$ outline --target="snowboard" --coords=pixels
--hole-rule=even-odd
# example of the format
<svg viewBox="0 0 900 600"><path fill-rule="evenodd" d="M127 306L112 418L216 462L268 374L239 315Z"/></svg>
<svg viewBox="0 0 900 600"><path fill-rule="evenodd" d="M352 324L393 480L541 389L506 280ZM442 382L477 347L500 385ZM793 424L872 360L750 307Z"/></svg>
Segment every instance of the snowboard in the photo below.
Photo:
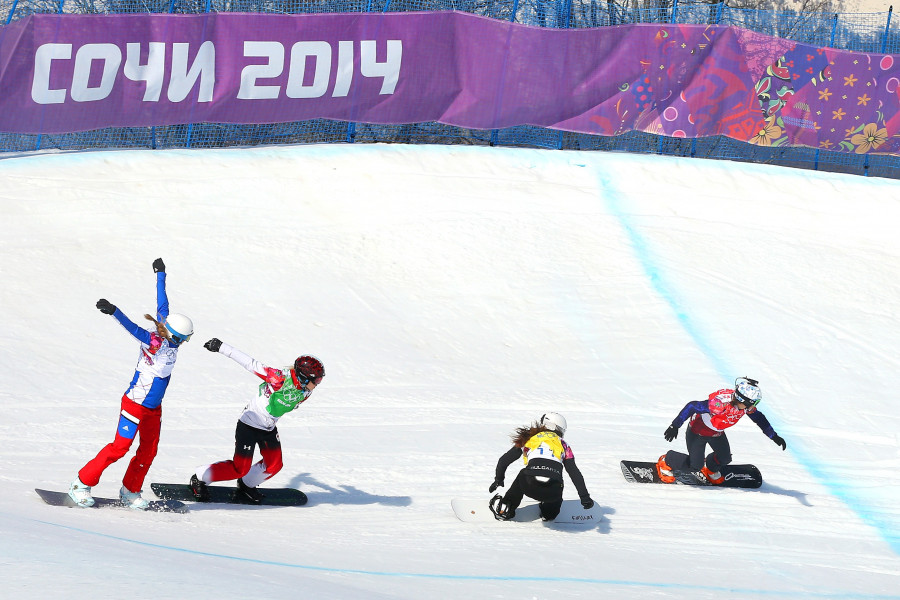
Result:
<svg viewBox="0 0 900 600"><path fill-rule="evenodd" d="M254 503L237 496L237 487L209 485L210 503L228 503L254 505L283 506L304 506L308 501L306 494L299 490L291 488L258 488L264 497L261 503ZM183 484L151 483L151 489L160 499L197 502L189 485Z"/></svg>
<svg viewBox="0 0 900 600"><path fill-rule="evenodd" d="M54 506L79 507L66 492L53 491L35 488L35 490L45 503ZM188 508L184 503L174 500L164 500L150 501L148 508L143 510L146 512L161 512L184 513L188 512ZM132 510L124 504L118 499L94 497L95 503L91 508L100 508L111 507Z"/></svg>
<svg viewBox="0 0 900 600"><path fill-rule="evenodd" d="M558 517L548 523L571 525L585 527L597 526L601 519L601 514L596 504L590 509L584 509L578 500L564 500ZM451 506L457 518L465 522L493 522L498 521L490 510L488 499L454 498L451 502ZM529 504L518 507L512 522L528 522L541 520L539 504Z"/></svg>
<svg viewBox="0 0 900 600"><path fill-rule="evenodd" d="M714 484L707 482L699 482L691 473L677 474L675 484L690 485L703 487L738 488L759 488L763 482L761 474L756 466L750 464L730 465L723 466L720 471L725 480L720 484ZM622 460L621 469L626 480L635 483L664 483L660 480L656 467L656 462L646 462Z"/></svg>

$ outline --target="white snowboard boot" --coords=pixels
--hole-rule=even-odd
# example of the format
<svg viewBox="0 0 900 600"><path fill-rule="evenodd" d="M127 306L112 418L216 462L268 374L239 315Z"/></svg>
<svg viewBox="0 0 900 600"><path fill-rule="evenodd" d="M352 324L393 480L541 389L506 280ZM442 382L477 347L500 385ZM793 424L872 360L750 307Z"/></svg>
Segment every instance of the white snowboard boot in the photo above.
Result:
<svg viewBox="0 0 900 600"><path fill-rule="evenodd" d="M131 492L123 486L120 490L120 501L129 508L137 510L145 510L149 507L149 502L141 496L142 491L135 492Z"/></svg>
<svg viewBox="0 0 900 600"><path fill-rule="evenodd" d="M69 496L78 506L87 508L93 506L95 502L91 494L91 487L84 484L77 475L70 487L68 494Z"/></svg>

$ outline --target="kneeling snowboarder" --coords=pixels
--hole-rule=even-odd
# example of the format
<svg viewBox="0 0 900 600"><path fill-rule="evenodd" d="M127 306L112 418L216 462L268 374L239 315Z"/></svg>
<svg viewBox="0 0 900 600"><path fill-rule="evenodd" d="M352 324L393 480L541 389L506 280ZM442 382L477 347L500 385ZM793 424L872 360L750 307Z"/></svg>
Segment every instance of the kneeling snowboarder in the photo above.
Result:
<svg viewBox="0 0 900 600"><path fill-rule="evenodd" d="M720 469L732 462L731 448L724 430L734 425L746 414L765 434L785 451L786 443L775 431L763 413L756 408L763 397L757 381L746 377L738 377L734 389L721 389L709 394L707 400L691 402L685 405L664 433L665 439L670 442L677 438L679 427L690 418L685 437L688 454L670 450L659 458L657 469L661 482L673 483L680 478L687 484L690 477L700 483L720 484L725 480ZM711 452L706 454L706 445L710 446Z"/></svg>
<svg viewBox="0 0 900 600"><path fill-rule="evenodd" d="M518 427L512 435L513 447L500 457L496 466L495 479L489 488L492 493L504 485L506 469L519 457L523 458L525 465L504 495L497 494L490 501L491 511L498 520L511 520L525 495L538 501L542 519L548 521L556 518L562 506L563 480L563 467L576 487L582 506L587 510L595 504L589 494L582 475L575 462L572 450L563 439L567 426L565 418L557 413L545 413L539 421L529 426Z"/></svg>

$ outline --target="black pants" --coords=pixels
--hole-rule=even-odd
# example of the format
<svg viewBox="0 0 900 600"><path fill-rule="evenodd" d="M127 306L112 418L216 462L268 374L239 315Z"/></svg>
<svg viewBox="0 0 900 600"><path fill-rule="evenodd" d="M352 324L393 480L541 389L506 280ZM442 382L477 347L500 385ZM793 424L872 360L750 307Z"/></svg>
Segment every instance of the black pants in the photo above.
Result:
<svg viewBox="0 0 900 600"><path fill-rule="evenodd" d="M551 478L547 481L538 480L535 474L527 469L522 469L512 483L504 496L504 501L512 511L519 507L524 495L538 501L542 518L552 520L559 514L562 503L563 481Z"/></svg>
<svg viewBox="0 0 900 600"><path fill-rule="evenodd" d="M280 438L277 427L270 431L259 429L251 426L239 420L236 425L235 436L235 456L240 456L252 461L255 445L259 446L261 453L270 452L280 452L281 448Z"/></svg>
<svg viewBox="0 0 900 600"><path fill-rule="evenodd" d="M211 481L224 481L242 478L248 474L252 467L255 446L259 445L265 476L269 478L279 472L283 466L281 446L277 428L267 431L259 429L238 421L235 432L235 448L233 460L215 462L210 468ZM260 482L256 483L250 487L254 487Z"/></svg>
<svg viewBox="0 0 900 600"><path fill-rule="evenodd" d="M666 462L673 470L680 471L688 470L693 471L700 470L704 465L712 471L717 471L723 466L731 463L732 457L729 441L724 433L719 437L704 436L697 434L688 427L685 438L688 454L670 450L666 455ZM706 451L707 444L712 451L707 455Z"/></svg>

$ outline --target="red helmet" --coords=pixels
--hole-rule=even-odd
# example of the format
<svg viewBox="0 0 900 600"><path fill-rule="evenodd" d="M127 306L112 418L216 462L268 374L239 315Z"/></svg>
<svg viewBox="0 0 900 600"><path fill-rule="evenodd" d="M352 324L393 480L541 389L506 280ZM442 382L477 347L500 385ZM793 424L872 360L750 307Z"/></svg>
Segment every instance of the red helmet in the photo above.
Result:
<svg viewBox="0 0 900 600"><path fill-rule="evenodd" d="M320 360L310 355L304 355L297 358L294 363L294 369L297 374L303 376L313 383L317 385L321 382L325 375L324 367Z"/></svg>

